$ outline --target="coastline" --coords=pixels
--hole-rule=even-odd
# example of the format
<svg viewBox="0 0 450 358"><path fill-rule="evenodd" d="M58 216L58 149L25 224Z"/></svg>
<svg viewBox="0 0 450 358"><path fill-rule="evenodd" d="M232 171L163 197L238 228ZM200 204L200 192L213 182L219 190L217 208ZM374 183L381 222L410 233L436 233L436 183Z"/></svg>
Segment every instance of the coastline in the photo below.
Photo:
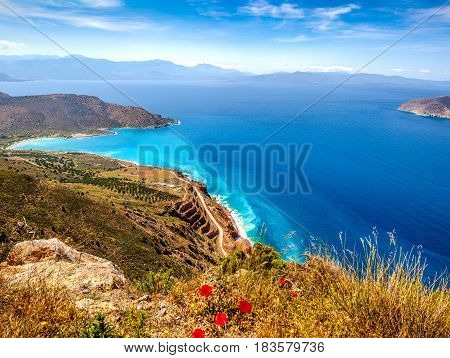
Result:
<svg viewBox="0 0 450 358"><path fill-rule="evenodd" d="M131 127L109 128L99 128L96 133L84 133L82 132L64 135L58 134L40 137L39 136L35 137L26 138L13 143L4 149L9 150L15 150L17 146L25 143L37 140L48 139L81 139L94 137L105 136L113 136L118 135L117 129L132 129L153 130L168 127L172 125L181 125L181 121L177 120L178 122L159 127L158 126L152 127L147 127L137 128ZM88 154L93 154L92 152Z"/></svg>
<svg viewBox="0 0 450 358"><path fill-rule="evenodd" d="M427 114L420 112L416 110L411 110L403 109L400 107L396 109L401 112L408 113L415 115L415 116L428 118L435 119L439 119L446 120L450 119L450 117L448 116L444 116L433 114Z"/></svg>
<svg viewBox="0 0 450 358"><path fill-rule="evenodd" d="M41 137L33 137L21 140L13 143L4 149L9 150L17 150L16 147L22 144L30 142L37 140L48 139L67 139L71 138L76 139L82 139L91 137L106 136L111 136L119 134L111 129L103 128L96 130L102 133L76 133L68 135L53 135Z"/></svg>
<svg viewBox="0 0 450 358"><path fill-rule="evenodd" d="M237 210L234 209L229 206L222 195L211 194L210 196L220 204L228 213L238 231L239 239L244 239L249 241L252 246L254 244L249 238L246 231L242 217ZM118 133L110 129L101 128L103 129L97 129L105 133L94 133L90 134L82 133L76 133L69 136L53 136L29 138L14 143L6 148L6 150L28 150L26 149L16 149L17 146L31 141L46 139L61 138L66 138L82 139L92 137L114 135L118 135ZM179 172L183 177L183 179L188 180L193 186L197 181L193 179L189 173L179 171L171 168L147 165L142 165L139 163L134 161L126 160L110 156L86 152L78 152L81 154L95 155L96 156L105 158L115 160L124 165L128 164L145 167L152 167L157 168L171 172L174 176L179 177ZM52 151L40 150L44 152L70 153L65 151ZM152 128L141 128L144 129L159 129L157 126ZM175 125L181 125L180 121Z"/></svg>

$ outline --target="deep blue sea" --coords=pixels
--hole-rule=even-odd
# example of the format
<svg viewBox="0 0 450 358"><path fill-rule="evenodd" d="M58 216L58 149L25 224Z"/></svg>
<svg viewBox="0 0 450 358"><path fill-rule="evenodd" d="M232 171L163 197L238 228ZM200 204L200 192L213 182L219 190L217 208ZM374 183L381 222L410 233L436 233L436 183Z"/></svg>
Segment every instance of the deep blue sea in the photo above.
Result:
<svg viewBox="0 0 450 358"><path fill-rule="evenodd" d="M206 183L213 194L218 195L239 214L248 236L274 246L289 258L297 258L312 236L335 245L339 245L339 233L343 233L349 245L370 234L375 226L379 234L378 243L387 250L389 244L388 232L395 230L397 243L406 249L419 246L427 258L430 270L441 271L450 264L450 120L424 118L395 110L401 103L413 98L448 95L450 89L381 85L345 85L316 105L274 136L265 144L285 148L290 144L311 144L311 150L303 168L311 190L310 194L279 191L274 193L249 191L241 185L242 179L277 176L285 167L277 165L269 170L241 164L242 160L235 160L219 155L213 166L219 176L211 176L203 165L207 158L193 160L165 158L163 150L173 153L176 148L187 144L196 150L206 144L257 144L325 93L330 88L324 85L302 85L136 82L115 82L115 84L137 103L150 111L180 120L182 125L155 130L119 129L118 135L76 139L44 139L22 144L19 148L90 152L142 163L175 167ZM37 81L18 83L0 83L0 91L15 95L66 93L95 95L106 101L131 105L131 100L103 82L83 82ZM144 157L139 154L143 146L160 149L158 158L149 151Z"/></svg>

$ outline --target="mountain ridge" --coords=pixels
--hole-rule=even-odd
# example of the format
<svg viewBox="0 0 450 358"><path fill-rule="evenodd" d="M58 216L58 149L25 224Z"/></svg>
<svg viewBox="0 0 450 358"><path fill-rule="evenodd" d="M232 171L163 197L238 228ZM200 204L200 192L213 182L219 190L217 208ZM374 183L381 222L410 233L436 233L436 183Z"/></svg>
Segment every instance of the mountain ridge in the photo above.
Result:
<svg viewBox="0 0 450 358"><path fill-rule="evenodd" d="M203 63L193 66L183 66L167 60L123 61L114 61L106 59L97 59L78 55L62 57L50 56L29 55L27 56L0 56L0 65L4 73L13 78L18 78L26 80L96 80L103 78L110 80L171 80L184 81L217 80L236 82L246 81L253 82L298 83L314 83L337 84L352 76L348 83L386 84L417 85L429 85L450 86L450 81L441 81L420 79L398 76L390 76L378 74L360 73L354 75L342 72L311 72L307 71L279 72L264 74L255 74L234 69L227 69L209 64Z"/></svg>

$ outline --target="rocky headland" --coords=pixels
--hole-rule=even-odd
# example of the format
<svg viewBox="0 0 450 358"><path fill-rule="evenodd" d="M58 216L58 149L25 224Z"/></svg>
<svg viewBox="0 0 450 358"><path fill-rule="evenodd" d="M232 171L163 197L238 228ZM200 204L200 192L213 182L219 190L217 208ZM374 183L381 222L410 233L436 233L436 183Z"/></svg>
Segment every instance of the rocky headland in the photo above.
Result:
<svg viewBox="0 0 450 358"><path fill-rule="evenodd" d="M175 120L151 113L142 108L133 106L125 106L107 103L96 97L82 95L64 94L13 97L0 92L0 136L7 136L11 135L16 136L56 135L68 135L78 133L96 133L98 129L127 127L138 128L158 128L177 123Z"/></svg>
<svg viewBox="0 0 450 358"><path fill-rule="evenodd" d="M431 98L427 98L415 99L405 103L401 105L398 109L401 111L410 112L422 116L433 117L446 118L450 118L450 96L440 96L442 97Z"/></svg>

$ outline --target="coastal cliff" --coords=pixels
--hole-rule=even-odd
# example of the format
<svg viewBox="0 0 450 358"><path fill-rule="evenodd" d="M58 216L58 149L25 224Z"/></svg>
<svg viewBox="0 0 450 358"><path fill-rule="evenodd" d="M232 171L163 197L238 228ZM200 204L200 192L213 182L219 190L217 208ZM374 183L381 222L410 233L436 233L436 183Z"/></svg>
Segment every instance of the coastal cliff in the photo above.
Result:
<svg viewBox="0 0 450 358"><path fill-rule="evenodd" d="M64 94L14 97L0 92L0 135L5 136L56 134L65 135L77 133L91 133L103 128L118 128L122 127L145 128L160 128L177 122L172 119L163 117L157 114L153 114L141 108L133 106L125 106L107 103L96 97L82 95Z"/></svg>
<svg viewBox="0 0 450 358"><path fill-rule="evenodd" d="M450 96L440 96L442 97L430 98L425 98L412 100L401 105L398 109L401 111L410 112L422 116L434 117L445 118L450 118Z"/></svg>

